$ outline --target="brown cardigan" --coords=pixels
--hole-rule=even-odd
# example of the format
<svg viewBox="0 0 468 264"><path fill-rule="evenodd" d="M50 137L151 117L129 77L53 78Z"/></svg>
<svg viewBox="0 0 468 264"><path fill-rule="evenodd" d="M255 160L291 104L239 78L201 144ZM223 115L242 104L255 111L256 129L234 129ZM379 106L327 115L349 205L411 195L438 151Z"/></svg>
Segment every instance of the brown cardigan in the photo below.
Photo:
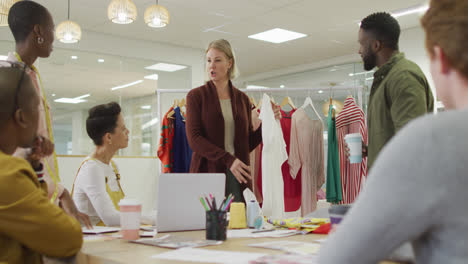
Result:
<svg viewBox="0 0 468 264"><path fill-rule="evenodd" d="M187 96L186 127L186 132L189 144L193 152L190 170L191 173L200 173L204 172L215 173L225 173L226 169L230 168L236 158L248 165L250 164L249 153L254 149L262 142L261 127L254 131L253 130L251 118L251 104L248 96L236 88L229 81L233 117L235 121L235 135L234 139L235 157L225 151L224 142L225 138L224 133L224 120L216 88L213 82L209 81L204 85L190 91Z"/></svg>

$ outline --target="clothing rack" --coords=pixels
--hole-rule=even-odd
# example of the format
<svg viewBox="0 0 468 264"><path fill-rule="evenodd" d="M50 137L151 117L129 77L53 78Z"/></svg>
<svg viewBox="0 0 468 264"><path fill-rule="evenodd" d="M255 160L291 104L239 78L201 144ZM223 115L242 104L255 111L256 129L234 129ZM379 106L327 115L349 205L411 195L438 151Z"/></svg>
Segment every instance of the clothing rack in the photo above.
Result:
<svg viewBox="0 0 468 264"><path fill-rule="evenodd" d="M282 93L287 95L290 92L308 92L322 90L326 90L323 88L256 88L252 89L240 89L243 93L258 92L263 92L269 94L274 94ZM156 91L158 108L157 106L158 127L162 121L162 110L161 97L163 94L180 93L184 93L186 94L192 90L190 89L157 89ZM362 109L362 98L363 86L333 86L332 89L335 90L350 90L357 89L357 98L358 104ZM160 135L160 131L158 131L157 136L157 143L159 146ZM158 158L159 164L160 173L162 172L161 163Z"/></svg>

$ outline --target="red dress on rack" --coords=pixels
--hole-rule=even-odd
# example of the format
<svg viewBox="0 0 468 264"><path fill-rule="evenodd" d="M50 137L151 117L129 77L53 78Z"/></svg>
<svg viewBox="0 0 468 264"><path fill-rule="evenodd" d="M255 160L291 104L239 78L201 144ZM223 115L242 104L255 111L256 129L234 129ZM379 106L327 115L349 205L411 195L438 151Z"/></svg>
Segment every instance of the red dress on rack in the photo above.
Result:
<svg viewBox="0 0 468 264"><path fill-rule="evenodd" d="M284 192L285 212L294 212L298 210L301 205L302 187L301 183L302 179L302 172L303 171L299 170L295 179L291 176L290 171L290 167L288 161L285 161L282 166L282 170L284 185ZM293 109L292 111L288 112L281 110L282 118L280 122L281 124L284 139L286 144L286 149L289 156L290 149L290 141L292 122L291 116L297 109ZM261 195L262 189L262 174L261 161L258 168L257 187ZM261 155L261 148L260 150L260 157Z"/></svg>

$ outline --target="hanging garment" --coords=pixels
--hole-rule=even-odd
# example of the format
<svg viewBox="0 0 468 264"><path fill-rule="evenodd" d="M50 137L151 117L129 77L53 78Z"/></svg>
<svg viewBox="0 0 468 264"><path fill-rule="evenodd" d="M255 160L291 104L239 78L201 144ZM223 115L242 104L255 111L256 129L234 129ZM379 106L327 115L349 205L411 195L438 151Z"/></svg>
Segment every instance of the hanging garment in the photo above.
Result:
<svg viewBox="0 0 468 264"><path fill-rule="evenodd" d="M174 120L167 117L169 113L175 109L172 106L164 116L161 127L160 141L157 153L159 160L160 158L163 173L171 173L173 169L173 164L174 160L173 149L174 127Z"/></svg>
<svg viewBox="0 0 468 264"><path fill-rule="evenodd" d="M367 157L364 156L361 163L355 163L351 164L348 157L345 155L344 146L345 142L344 138L347 134L356 133L360 133L362 137L364 144L367 145L367 128L364 113L358 106L353 98L350 97L345 100L343 109L336 118L336 124L338 144L338 148L340 159L340 171L342 187L342 192L343 204L353 203L360 191L363 182L363 178L367 176Z"/></svg>
<svg viewBox="0 0 468 264"><path fill-rule="evenodd" d="M336 126L335 121L332 117L332 113L333 105L330 104L329 108L329 112L327 121L328 125L328 147L327 170L326 193L327 201L331 203L338 203L342 201L340 170L340 168L336 130Z"/></svg>
<svg viewBox="0 0 468 264"><path fill-rule="evenodd" d="M263 201L262 208L265 216L280 219L284 218L284 199L283 195L284 189L283 179L281 167L288 157L280 123L275 117L269 96L265 94L263 96L263 102L259 118L262 120L262 135L263 139L262 162L262 185Z"/></svg>
<svg viewBox="0 0 468 264"><path fill-rule="evenodd" d="M257 184L259 176L259 168L261 161L260 156L260 152L262 147L263 146L259 145L250 153L250 166L252 181L252 190L259 204L261 204L263 200L262 197L261 191L261 187L259 188L258 184ZM253 109L252 112L252 125L254 130L258 129L259 128L261 124L261 120L258 118L259 114L259 109Z"/></svg>
<svg viewBox="0 0 468 264"><path fill-rule="evenodd" d="M186 135L185 123L179 107L175 107L174 112L175 122L174 126L173 151L174 158L173 173L185 173L189 172L192 155L192 151L188 143Z"/></svg>
<svg viewBox="0 0 468 264"><path fill-rule="evenodd" d="M293 176L290 172L290 166L288 161L285 161L282 165L282 171L284 187L285 212L294 212L298 210L301 206L302 176L301 169ZM295 113L296 109L291 110L293 111L287 112L281 110L282 117L280 121L284 140L286 144L286 150L289 157L290 151L290 141L291 137L292 115Z"/></svg>
<svg viewBox="0 0 468 264"><path fill-rule="evenodd" d="M304 110L300 107L292 116L291 136L289 157L288 161L290 166L290 173L292 177L297 177L302 176L302 182L301 215L304 216L316 210L317 202L317 193L325 182L324 165L323 130L323 124L321 120L311 120Z"/></svg>

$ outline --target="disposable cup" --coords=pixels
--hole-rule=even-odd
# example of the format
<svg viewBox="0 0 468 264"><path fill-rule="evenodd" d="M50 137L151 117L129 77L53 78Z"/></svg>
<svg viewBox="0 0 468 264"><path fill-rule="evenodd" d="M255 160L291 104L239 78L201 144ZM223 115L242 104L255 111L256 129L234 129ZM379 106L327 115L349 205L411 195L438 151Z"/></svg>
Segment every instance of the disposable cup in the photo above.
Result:
<svg viewBox="0 0 468 264"><path fill-rule="evenodd" d="M362 161L362 138L361 134L357 133L352 133L354 134L347 134L344 138L349 148L349 157L350 163L361 163Z"/></svg>
<svg viewBox="0 0 468 264"><path fill-rule="evenodd" d="M120 209L121 231L123 239L130 240L134 240L139 238L139 233L141 218L141 211L142 207L140 202L134 199L122 199L119 203Z"/></svg>

